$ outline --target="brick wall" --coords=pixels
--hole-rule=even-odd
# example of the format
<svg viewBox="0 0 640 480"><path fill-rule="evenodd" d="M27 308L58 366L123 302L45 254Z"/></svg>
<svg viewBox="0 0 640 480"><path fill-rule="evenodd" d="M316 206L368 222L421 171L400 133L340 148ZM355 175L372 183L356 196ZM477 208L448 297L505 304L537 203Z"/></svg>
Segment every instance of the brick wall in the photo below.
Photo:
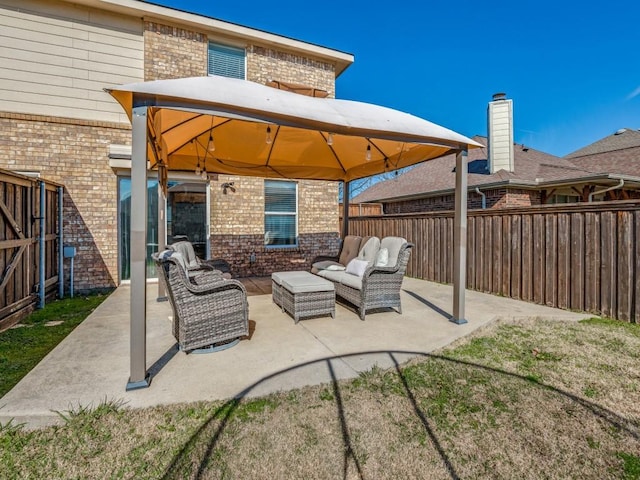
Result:
<svg viewBox="0 0 640 480"><path fill-rule="evenodd" d="M485 195L486 209L495 209L515 207L525 207L541 204L541 192L532 190L504 189L483 190ZM410 213L436 211L446 211L455 209L455 195L447 195L395 202L384 203L384 213L389 214ZM471 190L468 194L468 209L482 209L482 196Z"/></svg>
<svg viewBox="0 0 640 480"><path fill-rule="evenodd" d="M230 263L235 276L267 275L274 271L283 270L295 270L309 268L311 261L315 256L336 253L339 245L337 201L338 187L337 182L328 182L304 180L298 181L298 246L294 248L282 248L264 247L264 179L260 178L220 175L218 179L211 182L211 257L222 257ZM222 193L223 182L234 182L235 192ZM249 262L251 254L256 254L256 263Z"/></svg>
<svg viewBox="0 0 640 480"><path fill-rule="evenodd" d="M264 235L225 235L213 234L211 238L212 247L212 258L221 257L229 262L234 276L238 277L255 276L267 276L276 271L301 270L309 270L314 257L321 255L337 255L340 243L340 239L337 231L299 235L297 248L265 248L264 243ZM255 262L251 261L252 253L255 258Z"/></svg>
<svg viewBox="0 0 640 480"><path fill-rule="evenodd" d="M130 140L130 129L123 125L54 117L0 113L0 167L15 171L37 171L45 178L65 185L64 208L64 227L65 243L77 246L77 255L74 261L74 286L78 291L113 287L118 283L117 218L117 191L116 176L108 163L108 144L127 144ZM68 292L69 262L65 261L66 290Z"/></svg>
<svg viewBox="0 0 640 480"><path fill-rule="evenodd" d="M247 79L258 83L265 84L272 80L295 83L328 91L330 99L335 97L335 67L328 63L286 52L254 45L247 48Z"/></svg>
<svg viewBox="0 0 640 480"><path fill-rule="evenodd" d="M144 26L144 75L145 81L154 80L207 75L207 56L208 40L205 34L181 28L145 21Z"/></svg>

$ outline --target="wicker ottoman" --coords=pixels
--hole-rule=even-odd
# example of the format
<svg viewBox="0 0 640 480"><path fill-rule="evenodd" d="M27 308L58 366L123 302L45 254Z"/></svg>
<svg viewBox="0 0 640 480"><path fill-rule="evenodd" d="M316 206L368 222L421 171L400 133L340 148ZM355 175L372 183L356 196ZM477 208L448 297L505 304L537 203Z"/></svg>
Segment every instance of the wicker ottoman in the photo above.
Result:
<svg viewBox="0 0 640 480"><path fill-rule="evenodd" d="M272 297L274 302L293 317L296 324L301 317L328 315L335 319L335 289L333 283L329 281L305 271L292 271L288 272L273 272L272 277Z"/></svg>

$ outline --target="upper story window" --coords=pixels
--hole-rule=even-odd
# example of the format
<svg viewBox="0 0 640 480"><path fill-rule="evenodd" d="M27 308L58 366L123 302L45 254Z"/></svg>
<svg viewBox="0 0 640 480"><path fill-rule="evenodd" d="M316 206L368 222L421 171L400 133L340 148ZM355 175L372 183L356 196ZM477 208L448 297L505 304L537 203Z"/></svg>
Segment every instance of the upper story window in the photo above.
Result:
<svg viewBox="0 0 640 480"><path fill-rule="evenodd" d="M209 42L208 51L208 75L217 75L241 79L245 79L245 49L233 47Z"/></svg>
<svg viewBox="0 0 640 480"><path fill-rule="evenodd" d="M264 188L265 194L265 245L270 246L297 246L297 182L273 180L265 180Z"/></svg>

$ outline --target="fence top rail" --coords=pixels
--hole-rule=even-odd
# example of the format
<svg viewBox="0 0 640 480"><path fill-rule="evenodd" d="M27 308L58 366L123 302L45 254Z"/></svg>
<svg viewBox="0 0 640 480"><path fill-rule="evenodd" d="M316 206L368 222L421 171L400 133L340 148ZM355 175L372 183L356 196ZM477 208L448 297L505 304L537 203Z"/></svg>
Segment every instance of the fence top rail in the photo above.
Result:
<svg viewBox="0 0 640 480"><path fill-rule="evenodd" d="M527 207L513 207L497 209L480 209L468 210L468 217L481 216L496 216L559 213L577 213L617 211L629 211L640 210L640 200L607 201L569 204L561 204L543 205ZM454 217L454 210L447 210L448 211L402 213L398 214L368 215L354 217L350 217L350 221L360 221L384 219L421 218L429 218Z"/></svg>
<svg viewBox="0 0 640 480"><path fill-rule="evenodd" d="M40 182L44 182L47 189L53 189L59 187L64 187L64 185L60 183L49 180L44 178L31 176L22 174L8 170L0 169L0 181L8 182L17 184L25 186L39 184Z"/></svg>

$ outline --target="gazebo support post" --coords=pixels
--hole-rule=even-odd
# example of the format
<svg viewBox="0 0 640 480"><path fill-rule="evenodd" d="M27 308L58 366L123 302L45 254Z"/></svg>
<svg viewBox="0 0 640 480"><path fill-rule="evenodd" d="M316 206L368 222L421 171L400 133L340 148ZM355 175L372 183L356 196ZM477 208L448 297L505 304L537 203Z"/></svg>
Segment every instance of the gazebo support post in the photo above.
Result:
<svg viewBox="0 0 640 480"><path fill-rule="evenodd" d="M134 106L132 113L132 156L131 179L131 211L130 270L131 274L130 297L130 377L126 387L126 391L149 387L150 377L146 370L146 269L147 193L147 106Z"/></svg>
<svg viewBox="0 0 640 480"><path fill-rule="evenodd" d="M467 157L468 153L466 149L462 149L456 155L456 174L455 197L454 242L453 315L450 320L454 323L459 324L463 324L467 323L465 316L466 261L467 235L467 191L468 185L467 172L468 168L467 163Z"/></svg>
<svg viewBox="0 0 640 480"><path fill-rule="evenodd" d="M349 208L350 186L350 182L346 181L343 181L343 204L342 227L342 232L341 232L343 240L349 233Z"/></svg>

